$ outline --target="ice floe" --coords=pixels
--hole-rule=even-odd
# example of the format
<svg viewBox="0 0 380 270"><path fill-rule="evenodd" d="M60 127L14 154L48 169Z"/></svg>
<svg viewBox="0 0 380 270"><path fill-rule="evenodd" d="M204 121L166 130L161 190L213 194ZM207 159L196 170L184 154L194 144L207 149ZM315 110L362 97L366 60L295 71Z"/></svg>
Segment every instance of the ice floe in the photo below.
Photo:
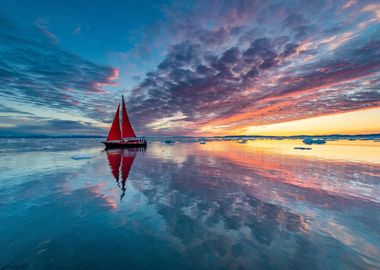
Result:
<svg viewBox="0 0 380 270"><path fill-rule="evenodd" d="M89 159L93 158L93 156L89 154L84 153L80 153L78 154L77 154L71 157L71 158L76 160L83 159Z"/></svg>

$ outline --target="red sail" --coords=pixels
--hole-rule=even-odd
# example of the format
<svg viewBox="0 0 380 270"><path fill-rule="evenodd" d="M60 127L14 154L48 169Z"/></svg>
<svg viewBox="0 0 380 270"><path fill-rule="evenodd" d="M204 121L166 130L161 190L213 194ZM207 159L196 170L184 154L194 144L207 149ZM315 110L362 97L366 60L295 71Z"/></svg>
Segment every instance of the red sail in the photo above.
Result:
<svg viewBox="0 0 380 270"><path fill-rule="evenodd" d="M136 137L128 117L126 110L124 99L123 95L122 97L122 124L121 137L123 138L132 137Z"/></svg>
<svg viewBox="0 0 380 270"><path fill-rule="evenodd" d="M117 109L112 125L109 133L107 139L107 141L116 140L120 140L121 138L120 124L119 117L119 111L120 103L117 108Z"/></svg>
<svg viewBox="0 0 380 270"><path fill-rule="evenodd" d="M114 177L117 182L119 181L119 170L121 162L121 153L120 149L115 149L113 150L107 150L107 156L110 168L111 168L111 171Z"/></svg>

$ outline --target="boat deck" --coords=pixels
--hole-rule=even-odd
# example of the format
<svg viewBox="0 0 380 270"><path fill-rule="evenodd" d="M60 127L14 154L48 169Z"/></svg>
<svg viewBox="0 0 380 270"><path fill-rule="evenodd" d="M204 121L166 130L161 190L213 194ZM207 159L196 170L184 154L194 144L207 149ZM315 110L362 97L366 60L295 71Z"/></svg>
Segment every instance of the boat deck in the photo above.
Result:
<svg viewBox="0 0 380 270"><path fill-rule="evenodd" d="M106 149L113 148L127 148L142 147L146 147L147 145L147 143L145 139L135 139L137 140L119 141L104 141L101 143L105 144L106 148Z"/></svg>

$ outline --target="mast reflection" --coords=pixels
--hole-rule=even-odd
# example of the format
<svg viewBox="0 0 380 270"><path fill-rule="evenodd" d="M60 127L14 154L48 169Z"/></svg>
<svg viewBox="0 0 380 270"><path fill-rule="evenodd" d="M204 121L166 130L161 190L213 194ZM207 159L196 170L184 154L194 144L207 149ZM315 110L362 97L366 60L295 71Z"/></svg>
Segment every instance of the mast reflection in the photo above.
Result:
<svg viewBox="0 0 380 270"><path fill-rule="evenodd" d="M121 201L125 195L126 187L126 181L129 175L129 173L137 153L145 151L145 148L128 148L124 149L114 149L106 150L108 161L109 167L110 165L111 172L116 181L118 186L122 192L120 198ZM121 174L121 178L120 177ZM121 179L121 183L120 182Z"/></svg>

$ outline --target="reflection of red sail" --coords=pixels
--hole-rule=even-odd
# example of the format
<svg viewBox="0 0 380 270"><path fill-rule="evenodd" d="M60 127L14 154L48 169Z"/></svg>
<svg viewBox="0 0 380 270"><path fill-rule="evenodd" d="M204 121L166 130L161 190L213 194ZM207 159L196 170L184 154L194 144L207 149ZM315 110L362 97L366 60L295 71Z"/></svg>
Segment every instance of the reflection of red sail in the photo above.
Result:
<svg viewBox="0 0 380 270"><path fill-rule="evenodd" d="M119 111L120 103L117 108L111 128L107 138L107 141L118 140L122 139L121 138L120 124L119 115Z"/></svg>
<svg viewBox="0 0 380 270"><path fill-rule="evenodd" d="M119 170L121 162L121 154L120 149L114 149L116 150L111 150L107 151L107 155L109 163L110 168L113 175L117 182L118 180L119 182Z"/></svg>
<svg viewBox="0 0 380 270"><path fill-rule="evenodd" d="M119 187L120 187L119 183L120 169L121 166L121 180L122 178L121 187L122 193L120 199L124 197L126 189L125 187L127 178L128 178L130 170L137 152L142 150L140 149L137 148L133 149L117 149L107 150L107 155L112 174L118 183Z"/></svg>
<svg viewBox="0 0 380 270"><path fill-rule="evenodd" d="M122 188L125 188L125 184L135 157L136 153L135 151L131 151L126 150L122 151L122 161L121 166L122 184Z"/></svg>

